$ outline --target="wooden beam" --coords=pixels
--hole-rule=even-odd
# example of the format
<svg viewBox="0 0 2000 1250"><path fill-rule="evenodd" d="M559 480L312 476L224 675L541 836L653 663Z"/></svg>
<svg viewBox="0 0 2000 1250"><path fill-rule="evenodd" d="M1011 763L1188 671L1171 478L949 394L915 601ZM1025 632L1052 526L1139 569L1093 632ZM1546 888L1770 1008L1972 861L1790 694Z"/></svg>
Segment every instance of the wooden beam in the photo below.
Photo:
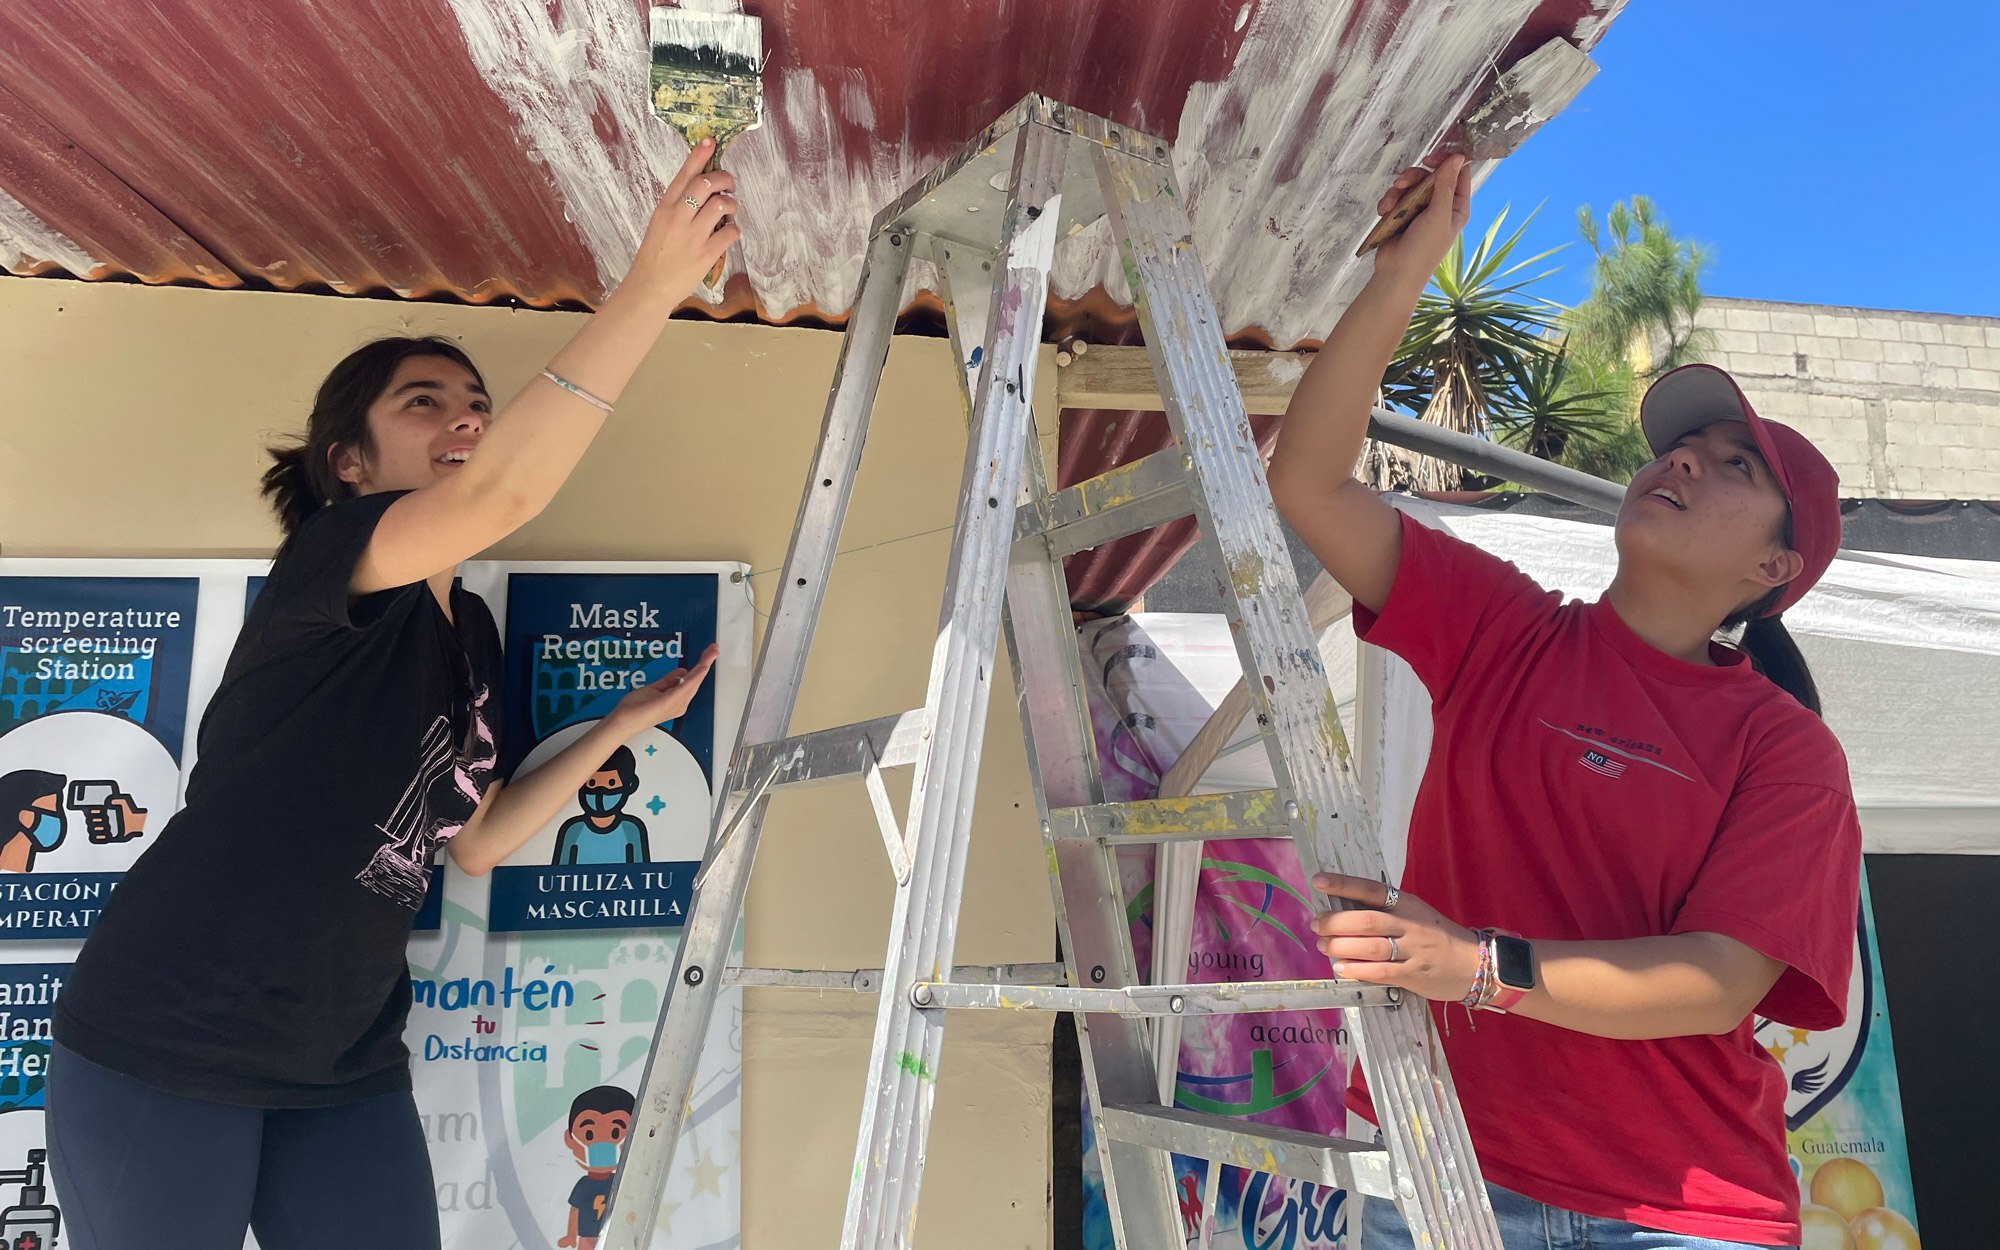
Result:
<svg viewBox="0 0 2000 1250"><path fill-rule="evenodd" d="M1058 407L1072 409L1097 408L1120 410L1165 411L1145 347L1091 345L1086 353L1076 354L1056 371ZM1248 412L1253 415L1283 414L1293 390L1315 353L1239 350L1228 353Z"/></svg>

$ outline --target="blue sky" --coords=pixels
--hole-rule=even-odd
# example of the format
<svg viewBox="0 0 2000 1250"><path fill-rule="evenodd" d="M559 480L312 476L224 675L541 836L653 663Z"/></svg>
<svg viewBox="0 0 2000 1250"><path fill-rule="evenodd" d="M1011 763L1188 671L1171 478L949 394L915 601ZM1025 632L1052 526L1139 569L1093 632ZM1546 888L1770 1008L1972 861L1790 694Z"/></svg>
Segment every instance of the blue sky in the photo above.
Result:
<svg viewBox="0 0 2000 1250"><path fill-rule="evenodd" d="M1590 253L1576 231L1576 209L1589 203L1601 217L1615 200L1645 193L1678 234L1709 246L1714 259L1703 289L1721 296L2000 316L2000 5L1991 0L1937 0L1904 6L1868 0L1632 0L1593 53L1601 71L1571 106L1498 167L1474 199L1472 226L1481 231L1503 204L1511 204L1510 221L1543 203L1524 243L1536 250L1576 240L1550 261L1563 267L1541 292L1567 304L1585 294Z"/></svg>

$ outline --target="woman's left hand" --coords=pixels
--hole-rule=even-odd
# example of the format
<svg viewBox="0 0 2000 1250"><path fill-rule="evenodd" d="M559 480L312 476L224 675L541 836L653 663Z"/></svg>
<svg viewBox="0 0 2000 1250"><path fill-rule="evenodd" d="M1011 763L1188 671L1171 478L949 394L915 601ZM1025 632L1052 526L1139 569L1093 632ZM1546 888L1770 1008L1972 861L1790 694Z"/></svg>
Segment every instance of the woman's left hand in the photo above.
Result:
<svg viewBox="0 0 2000 1250"><path fill-rule="evenodd" d="M636 688L619 701L614 716L633 734L643 728L677 718L685 713L716 660L720 649L712 643L701 655L692 669L676 668L650 684Z"/></svg>
<svg viewBox="0 0 2000 1250"><path fill-rule="evenodd" d="M1467 996L1479 967L1479 940L1472 931L1451 921L1412 894L1399 891L1393 911L1386 908L1389 887L1377 880L1325 873L1312 879L1317 891L1357 903L1360 907L1318 914L1312 925L1319 951L1332 957L1336 977L1403 988L1430 1000L1454 1002Z"/></svg>

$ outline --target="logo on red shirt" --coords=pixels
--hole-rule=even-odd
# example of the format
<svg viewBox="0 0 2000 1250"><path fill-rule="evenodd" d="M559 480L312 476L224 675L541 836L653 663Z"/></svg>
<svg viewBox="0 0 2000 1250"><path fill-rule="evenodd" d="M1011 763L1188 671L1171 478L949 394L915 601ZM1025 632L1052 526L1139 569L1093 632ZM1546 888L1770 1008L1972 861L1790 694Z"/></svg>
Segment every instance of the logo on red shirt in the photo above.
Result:
<svg viewBox="0 0 2000 1250"><path fill-rule="evenodd" d="M1578 761L1585 767L1604 776L1615 779L1622 776L1627 766L1625 762L1610 757L1596 750L1586 750Z"/></svg>

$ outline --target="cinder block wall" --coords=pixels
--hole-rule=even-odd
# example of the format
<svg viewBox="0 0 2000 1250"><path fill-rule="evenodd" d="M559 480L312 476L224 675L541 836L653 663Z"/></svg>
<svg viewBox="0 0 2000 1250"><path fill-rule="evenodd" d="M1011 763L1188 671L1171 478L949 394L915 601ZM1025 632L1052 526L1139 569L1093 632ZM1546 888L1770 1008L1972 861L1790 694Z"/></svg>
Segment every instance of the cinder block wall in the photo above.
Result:
<svg viewBox="0 0 2000 1250"><path fill-rule="evenodd" d="M1822 449L1840 472L1844 495L1851 497L2000 500L2000 319L1710 297L1696 321L1714 333L1715 349L1707 359L1733 372L1759 413L1795 426Z"/></svg>

